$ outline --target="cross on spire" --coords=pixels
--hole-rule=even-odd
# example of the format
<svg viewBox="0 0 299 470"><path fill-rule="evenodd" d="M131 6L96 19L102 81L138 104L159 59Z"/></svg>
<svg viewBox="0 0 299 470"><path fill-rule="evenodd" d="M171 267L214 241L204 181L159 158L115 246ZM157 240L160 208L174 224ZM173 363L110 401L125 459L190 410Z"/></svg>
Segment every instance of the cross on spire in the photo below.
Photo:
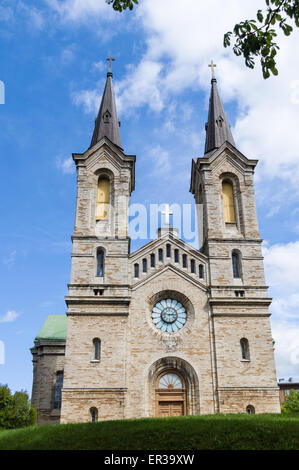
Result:
<svg viewBox="0 0 299 470"><path fill-rule="evenodd" d="M165 224L169 225L170 223L170 215L173 215L173 211L170 211L170 209L169 204L165 204L164 207L165 205L165 210L163 211L162 212L163 215L165 215Z"/></svg>
<svg viewBox="0 0 299 470"><path fill-rule="evenodd" d="M207 65L210 67L211 67L212 77L212 79L216 79L215 78L214 68L218 65L214 64L213 60L211 60L211 64Z"/></svg>
<svg viewBox="0 0 299 470"><path fill-rule="evenodd" d="M115 58L112 57L112 54L110 54L110 57L105 60L109 61L109 73L112 73L112 62L115 61Z"/></svg>

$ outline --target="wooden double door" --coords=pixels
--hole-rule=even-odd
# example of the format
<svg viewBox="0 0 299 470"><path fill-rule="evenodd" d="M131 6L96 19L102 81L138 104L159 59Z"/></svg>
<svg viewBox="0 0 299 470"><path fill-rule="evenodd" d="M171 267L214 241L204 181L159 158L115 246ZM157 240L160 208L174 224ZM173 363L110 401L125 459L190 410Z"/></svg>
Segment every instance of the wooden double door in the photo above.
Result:
<svg viewBox="0 0 299 470"><path fill-rule="evenodd" d="M184 411L184 402L182 401L160 401L158 407L159 405L158 416L161 417L182 416L185 414Z"/></svg>
<svg viewBox="0 0 299 470"><path fill-rule="evenodd" d="M185 382L182 377L176 372L172 371L168 371L158 377L156 385L156 416L161 417L182 416L186 414L186 393Z"/></svg>

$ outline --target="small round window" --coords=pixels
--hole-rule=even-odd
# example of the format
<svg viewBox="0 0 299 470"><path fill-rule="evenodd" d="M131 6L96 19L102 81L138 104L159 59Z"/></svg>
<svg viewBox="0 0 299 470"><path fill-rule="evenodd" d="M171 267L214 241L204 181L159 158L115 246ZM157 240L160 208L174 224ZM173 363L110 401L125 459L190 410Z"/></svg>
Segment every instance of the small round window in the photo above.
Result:
<svg viewBox="0 0 299 470"><path fill-rule="evenodd" d="M176 300L168 298L160 301L153 306L152 315L152 320L156 327L162 331L170 333L174 333L178 331L185 325L187 318L187 314L185 308L181 303Z"/></svg>

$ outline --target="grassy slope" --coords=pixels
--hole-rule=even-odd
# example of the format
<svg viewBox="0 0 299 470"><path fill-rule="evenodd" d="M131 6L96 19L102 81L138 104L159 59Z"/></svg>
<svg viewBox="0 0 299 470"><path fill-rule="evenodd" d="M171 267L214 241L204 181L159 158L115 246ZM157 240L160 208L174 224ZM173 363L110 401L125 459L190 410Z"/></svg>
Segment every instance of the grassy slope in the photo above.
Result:
<svg viewBox="0 0 299 470"><path fill-rule="evenodd" d="M34 427L0 432L0 450L7 449L49 449L54 450L69 449L140 450L160 450L229 449L257 450L266 449L299 449L299 417L287 417L279 415L214 415L212 416L192 416L175 418L127 420L91 423L60 425L43 427Z"/></svg>

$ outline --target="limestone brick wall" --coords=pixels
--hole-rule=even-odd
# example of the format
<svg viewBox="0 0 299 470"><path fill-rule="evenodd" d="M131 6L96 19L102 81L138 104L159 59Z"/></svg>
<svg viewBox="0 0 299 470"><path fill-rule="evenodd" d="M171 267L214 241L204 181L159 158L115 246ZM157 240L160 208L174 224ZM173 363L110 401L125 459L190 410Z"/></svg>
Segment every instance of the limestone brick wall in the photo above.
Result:
<svg viewBox="0 0 299 470"><path fill-rule="evenodd" d="M86 422L91 421L91 417L90 408L96 408L98 412L98 421L101 421L115 419L123 419L125 415L124 411L126 394L126 390L119 389L115 390L104 389L98 390L79 389L75 392L71 390L63 389L63 405L62 410L61 423L78 422Z"/></svg>
<svg viewBox="0 0 299 470"><path fill-rule="evenodd" d="M278 388L256 388L240 388L236 389L232 388L227 388L219 389L219 393L220 413L245 413L247 406L253 406L256 414L263 413L280 413L279 396Z"/></svg>
<svg viewBox="0 0 299 470"><path fill-rule="evenodd" d="M64 388L69 389L77 388L81 389L88 388L126 388L126 346L127 324L127 316L113 315L86 315L68 315L68 328L66 348L65 365ZM101 341L101 353L99 361L94 361L94 352L93 339L98 337Z"/></svg>
<svg viewBox="0 0 299 470"><path fill-rule="evenodd" d="M56 343L44 342L37 345L34 352L34 372L33 385L32 402L36 407L38 411L38 424L55 424L59 423L60 415L60 410L54 410L54 395L56 379L56 372L64 370L65 359L64 361L65 343Z"/></svg>
<svg viewBox="0 0 299 470"><path fill-rule="evenodd" d="M128 284L128 259L129 239L122 240L116 239L107 240L94 237L93 239L78 239L74 240L73 245L71 279L71 284ZM105 252L105 256L104 277L97 277L97 248L103 248Z"/></svg>
<svg viewBox="0 0 299 470"><path fill-rule="evenodd" d="M215 336L215 348L216 354L218 387L224 387L257 388L270 387L277 388L277 382L273 351L273 346L270 323L269 317L261 316L257 313L256 309L251 308L251 313L257 315L252 317L240 316L250 312L248 306L243 308L239 308L236 318L232 316L217 316L213 317ZM249 341L250 360L242 360L240 341L243 337Z"/></svg>
<svg viewBox="0 0 299 470"><path fill-rule="evenodd" d="M104 146L87 152L85 160L77 164L77 198L75 224L74 235L94 235L102 237L108 236L117 237L128 237L128 213L129 199L131 190L132 164L124 159L124 153L116 154L109 146ZM96 221L96 212L97 190L98 179L102 175L109 177L111 192L110 197L109 220Z"/></svg>
<svg viewBox="0 0 299 470"><path fill-rule="evenodd" d="M207 238L226 238L226 230L221 193L222 193L222 183L223 179L229 180L233 184L235 199L235 205L236 211L238 232L237 230L233 238L240 238L244 237L248 239L259 239L259 234L254 193L253 172L252 167L246 167L246 164L239 158L230 154L223 150L223 154L202 170L203 197L204 201L204 209L206 214L204 231ZM218 163L221 159L221 164Z"/></svg>
<svg viewBox="0 0 299 470"><path fill-rule="evenodd" d="M250 241L241 243L228 241L220 241L218 242L210 242L209 245L211 281L211 285L226 285L265 286L264 267L260 242L251 243ZM233 276L232 257L232 253L236 248L241 254L241 278L235 280Z"/></svg>

